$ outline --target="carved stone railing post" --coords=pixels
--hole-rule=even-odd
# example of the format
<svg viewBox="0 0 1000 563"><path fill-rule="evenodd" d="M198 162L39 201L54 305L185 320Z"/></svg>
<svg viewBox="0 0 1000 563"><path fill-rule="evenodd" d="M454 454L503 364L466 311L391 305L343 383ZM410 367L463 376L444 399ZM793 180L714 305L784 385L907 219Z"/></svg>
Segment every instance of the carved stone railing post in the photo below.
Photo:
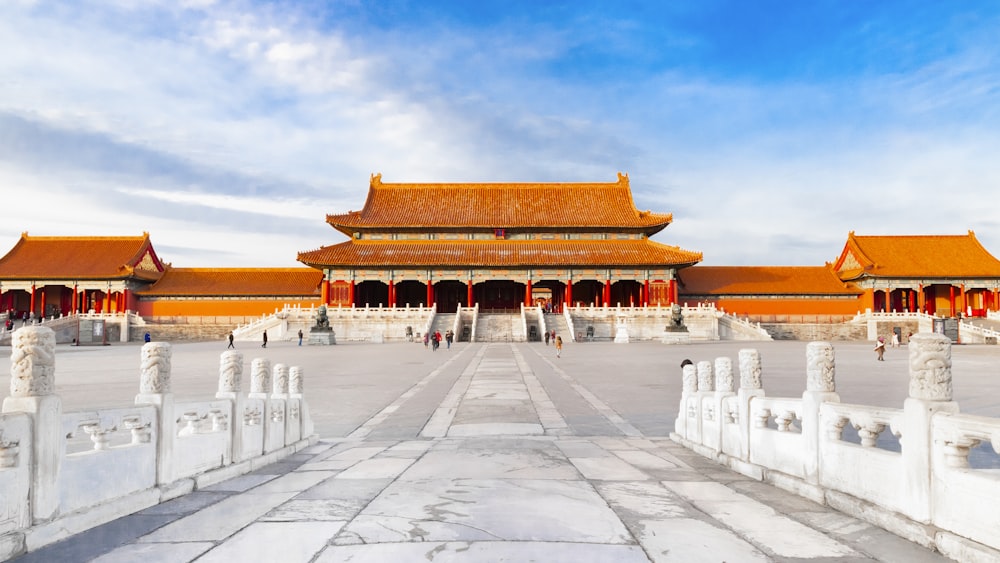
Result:
<svg viewBox="0 0 1000 563"><path fill-rule="evenodd" d="M176 433L174 399L171 389L171 369L172 349L169 343L161 342L148 342L141 349L139 394L135 398L135 405L154 405L157 409L156 439L157 447L157 458L156 463L158 484L166 484L173 481L173 456Z"/></svg>
<svg viewBox="0 0 1000 563"><path fill-rule="evenodd" d="M732 368L732 360L728 357L719 357L715 359L714 370L715 377L714 386L714 408L718 431L715 449L717 453L722 451L726 425L730 423L730 418L725 406L726 399L734 395L734 378Z"/></svg>
<svg viewBox="0 0 1000 563"><path fill-rule="evenodd" d="M698 385L697 372L695 365L690 363L682 366L682 391L677 419L675 421L675 432L680 436L686 439L690 439L689 426L692 430L695 426L695 414L700 420L700 414L694 406L695 400L697 396Z"/></svg>
<svg viewBox="0 0 1000 563"><path fill-rule="evenodd" d="M907 515L915 520L926 523L931 520L931 478L933 447L931 422L935 412L959 413L958 404L952 401L951 342L946 336L935 333L920 333L912 336L909 341L909 397L904 401L903 430L900 438L904 465Z"/></svg>
<svg viewBox="0 0 1000 563"><path fill-rule="evenodd" d="M271 408L273 421L284 429L281 431L282 443L278 446L282 446L292 442L290 434L289 421L289 403L288 399L289 379L289 369L287 365L283 364L275 364L273 371L273 384L271 398Z"/></svg>
<svg viewBox="0 0 1000 563"><path fill-rule="evenodd" d="M248 398L261 400L263 407L263 453L274 451L278 446L272 437L273 433L272 429L274 425L270 395L272 384L272 366L270 360L263 358L255 358L251 363L251 385Z"/></svg>
<svg viewBox="0 0 1000 563"><path fill-rule="evenodd" d="M741 438L739 457L745 461L749 461L749 454L750 434L753 423L751 404L754 398L766 395L762 388L762 370L759 352L755 349L741 349L738 354L740 375L740 386L737 393L739 409L739 422Z"/></svg>
<svg viewBox="0 0 1000 563"><path fill-rule="evenodd" d="M805 481L819 485L822 464L820 457L820 441L826 438L820 419L820 406L825 402L840 402L839 396L836 392L835 373L835 349L829 342L809 342L806 351L806 372L807 376L806 389L802 396L802 409L801 413L803 457L803 469Z"/></svg>
<svg viewBox="0 0 1000 563"><path fill-rule="evenodd" d="M241 392L244 357L242 353L235 351L226 351L221 354L220 359L218 389L215 398L229 400L232 406L229 418L232 422L229 429L231 434L231 459L235 462L243 459L243 434L245 401Z"/></svg>
<svg viewBox="0 0 1000 563"><path fill-rule="evenodd" d="M310 436L314 433L314 429L307 403L303 394L305 377L303 368L299 366L292 366L289 371L289 399L297 402L298 408L298 415L300 426L300 438L305 438Z"/></svg>
<svg viewBox="0 0 1000 563"><path fill-rule="evenodd" d="M60 497L58 486L62 457L62 407L60 397L55 394L55 333L50 328L42 326L25 326L13 333L11 339L11 370L10 397L5 398L2 409L4 413L27 413L33 420L32 444L22 444L21 448L31 448L30 458L32 462L30 489L32 521L36 523L47 521L58 516Z"/></svg>

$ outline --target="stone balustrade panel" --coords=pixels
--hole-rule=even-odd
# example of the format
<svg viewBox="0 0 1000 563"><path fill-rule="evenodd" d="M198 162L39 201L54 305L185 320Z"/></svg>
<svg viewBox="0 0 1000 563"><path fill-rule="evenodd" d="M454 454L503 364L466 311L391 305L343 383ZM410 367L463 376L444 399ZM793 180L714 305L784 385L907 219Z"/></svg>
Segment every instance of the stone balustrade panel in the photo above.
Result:
<svg viewBox="0 0 1000 563"><path fill-rule="evenodd" d="M15 413L0 414L0 499L0 535L14 530L26 528L31 522L30 500L31 472L31 449L32 437L30 415ZM0 559L4 555L0 551Z"/></svg>
<svg viewBox="0 0 1000 563"><path fill-rule="evenodd" d="M970 415L938 413L932 419L932 436L934 447L932 455L931 488L934 511L933 524L1000 550L1000 513L995 506L1000 496L1000 473L995 469L969 468L968 458L970 449L978 446L992 449L994 453L1000 453L1000 419Z"/></svg>
<svg viewBox="0 0 1000 563"><path fill-rule="evenodd" d="M805 478L805 449L799 424L802 418L802 399L761 397L754 397L749 403L749 442L750 462L767 467L801 478Z"/></svg>
<svg viewBox="0 0 1000 563"><path fill-rule="evenodd" d="M66 514L91 506L96 506L153 487L156 483L156 444L158 431L156 409L150 405L135 407L66 413L62 417L64 441L63 456L58 477L59 499L59 514Z"/></svg>
<svg viewBox="0 0 1000 563"><path fill-rule="evenodd" d="M286 445L285 438L288 400L284 398L277 398L273 396L266 400L267 407L266 411L267 413L264 422L264 450L265 454L280 449Z"/></svg>
<svg viewBox="0 0 1000 563"><path fill-rule="evenodd" d="M174 408L174 427L163 431L172 433L175 438L174 447L173 478L177 479L191 476L228 465L232 462L232 434L230 429L233 419L232 413L233 403L227 400L212 401L177 404Z"/></svg>
<svg viewBox="0 0 1000 563"><path fill-rule="evenodd" d="M895 511L905 512L908 504L905 481L900 477L904 474L905 465L902 453L843 440L843 429L849 425L857 427L859 436L865 428L874 433L890 432L895 428L901 433L903 410L838 403L823 403L820 408L820 431L819 444L821 464L820 479L821 486L864 499Z"/></svg>
<svg viewBox="0 0 1000 563"><path fill-rule="evenodd" d="M264 422L266 414L266 400L261 398L247 398L243 405L242 422L241 426L243 451L240 459L233 459L237 462L259 456L264 453Z"/></svg>

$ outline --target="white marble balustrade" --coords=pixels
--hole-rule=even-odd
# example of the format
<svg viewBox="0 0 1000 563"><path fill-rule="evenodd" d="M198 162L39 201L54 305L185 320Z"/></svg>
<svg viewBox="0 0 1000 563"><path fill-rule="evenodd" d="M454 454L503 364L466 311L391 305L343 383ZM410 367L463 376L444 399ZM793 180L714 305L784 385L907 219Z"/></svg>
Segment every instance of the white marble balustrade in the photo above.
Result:
<svg viewBox="0 0 1000 563"><path fill-rule="evenodd" d="M219 370L219 389L215 397L204 401L174 403L170 380L171 348L168 343L148 342L141 350L139 388L134 407L63 413L59 396L55 392L55 335L49 327L34 326L18 329L12 343L10 396L4 399L0 423L0 561L186 493L252 470L293 453L317 440L302 393L304 375L299 367L276 365L273 386L270 362L263 358L253 360L255 370L249 395L242 392L243 354L231 351L222 354Z"/></svg>
<svg viewBox="0 0 1000 563"><path fill-rule="evenodd" d="M969 449L989 443L995 453L1000 453L1000 419L960 414L958 405L951 398L951 341L941 334L915 334L909 342L909 396L901 409L840 403L836 390L833 345L816 341L807 346L806 389L800 398L767 398L761 384L760 355L753 349L740 350L740 387L736 393L720 388L704 372L712 365L705 361L683 367L683 391L673 439L746 475L771 483L865 519L925 546L961 545L975 553L997 554L1000 549L1000 513L995 508L1000 501L1000 473L995 469L969 467ZM728 365L729 358L719 358L715 366Z"/></svg>

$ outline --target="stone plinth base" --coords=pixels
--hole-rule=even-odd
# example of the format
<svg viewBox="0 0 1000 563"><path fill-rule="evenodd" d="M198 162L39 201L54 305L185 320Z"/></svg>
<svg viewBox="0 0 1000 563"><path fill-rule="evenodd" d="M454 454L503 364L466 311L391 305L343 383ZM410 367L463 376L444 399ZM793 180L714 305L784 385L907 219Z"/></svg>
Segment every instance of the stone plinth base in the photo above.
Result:
<svg viewBox="0 0 1000 563"><path fill-rule="evenodd" d="M630 341L629 335L627 329L620 327L617 331L614 340L615 343L629 343Z"/></svg>
<svg viewBox="0 0 1000 563"><path fill-rule="evenodd" d="M335 333L332 331L318 331L309 333L308 345L335 345L336 343Z"/></svg>
<svg viewBox="0 0 1000 563"><path fill-rule="evenodd" d="M665 344L686 344L690 342L690 333L686 332L664 332L661 338L661 342Z"/></svg>

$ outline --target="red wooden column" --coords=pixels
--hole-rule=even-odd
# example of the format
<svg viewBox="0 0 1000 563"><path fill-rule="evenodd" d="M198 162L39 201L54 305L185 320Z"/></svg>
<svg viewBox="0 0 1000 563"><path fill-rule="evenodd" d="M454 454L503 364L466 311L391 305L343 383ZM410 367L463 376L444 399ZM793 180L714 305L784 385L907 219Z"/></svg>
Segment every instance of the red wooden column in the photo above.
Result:
<svg viewBox="0 0 1000 563"><path fill-rule="evenodd" d="M949 298L951 314L952 316L956 316L956 309L955 288L952 284L949 287Z"/></svg>
<svg viewBox="0 0 1000 563"><path fill-rule="evenodd" d="M960 285L960 291L961 297L962 307L961 311L963 316L965 315L968 309L968 298L966 290L965 284Z"/></svg>
<svg viewBox="0 0 1000 563"><path fill-rule="evenodd" d="M77 284L74 284L73 289L73 294L71 304L71 310L74 315L78 312L78 288Z"/></svg>
<svg viewBox="0 0 1000 563"><path fill-rule="evenodd" d="M649 299L650 283L648 278L644 280L642 300L642 307L649 307Z"/></svg>
<svg viewBox="0 0 1000 563"><path fill-rule="evenodd" d="M355 303L355 282L353 279L349 282L349 286L348 297L349 305L353 307Z"/></svg>
<svg viewBox="0 0 1000 563"><path fill-rule="evenodd" d="M30 302L30 306L29 311L33 313L35 311L36 297L36 286L32 283L31 289Z"/></svg>
<svg viewBox="0 0 1000 563"><path fill-rule="evenodd" d="M467 282L467 302L466 307L472 307L474 303L473 282L470 278Z"/></svg>
<svg viewBox="0 0 1000 563"><path fill-rule="evenodd" d="M122 305L121 309L124 313L124 311L129 309L128 294L128 290L126 287L122 292Z"/></svg>
<svg viewBox="0 0 1000 563"><path fill-rule="evenodd" d="M533 303L532 302L532 282L530 278L526 282L525 298L524 303L526 307L530 307Z"/></svg>
<svg viewBox="0 0 1000 563"><path fill-rule="evenodd" d="M321 302L324 306L330 303L330 285L328 280L324 277L322 281L320 286L321 294Z"/></svg>
<svg viewBox="0 0 1000 563"><path fill-rule="evenodd" d="M40 318L44 318L45 314L45 308L46 300L45 302L46 293L42 290L40 297L40 311L39 316Z"/></svg>
<svg viewBox="0 0 1000 563"><path fill-rule="evenodd" d="M568 307L573 307L572 294L572 280L568 278L566 286L565 298L565 302Z"/></svg>
<svg viewBox="0 0 1000 563"><path fill-rule="evenodd" d="M388 295L388 307L395 307L395 288L393 280L389 280Z"/></svg>
<svg viewBox="0 0 1000 563"><path fill-rule="evenodd" d="M427 306L429 307L434 304L434 299L433 282L428 278L427 285Z"/></svg>
<svg viewBox="0 0 1000 563"><path fill-rule="evenodd" d="M916 304L917 294L916 290L911 289L909 297L909 312L916 312Z"/></svg>
<svg viewBox="0 0 1000 563"><path fill-rule="evenodd" d="M609 277L604 284L603 299L605 305L610 307L611 295L611 283L612 283Z"/></svg>
<svg viewBox="0 0 1000 563"><path fill-rule="evenodd" d="M668 282L668 305L672 305L677 302L676 296L676 283L675 279L670 279Z"/></svg>
<svg viewBox="0 0 1000 563"><path fill-rule="evenodd" d="M105 304L104 308L101 312L111 312L111 293L109 288L109 291L105 293Z"/></svg>

